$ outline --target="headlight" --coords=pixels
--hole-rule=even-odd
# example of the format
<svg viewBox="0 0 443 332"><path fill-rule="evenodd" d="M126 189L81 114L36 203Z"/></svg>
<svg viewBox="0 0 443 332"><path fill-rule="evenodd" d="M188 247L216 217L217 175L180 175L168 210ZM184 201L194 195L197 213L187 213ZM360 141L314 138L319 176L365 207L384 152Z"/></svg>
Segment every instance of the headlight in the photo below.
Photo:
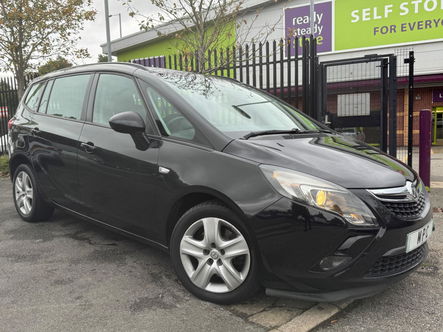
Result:
<svg viewBox="0 0 443 332"><path fill-rule="evenodd" d="M337 214L353 225L371 226L376 225L376 218L367 206L356 196L348 190L325 180L292 170L265 165L261 165L260 167L266 177L278 192L285 196Z"/></svg>

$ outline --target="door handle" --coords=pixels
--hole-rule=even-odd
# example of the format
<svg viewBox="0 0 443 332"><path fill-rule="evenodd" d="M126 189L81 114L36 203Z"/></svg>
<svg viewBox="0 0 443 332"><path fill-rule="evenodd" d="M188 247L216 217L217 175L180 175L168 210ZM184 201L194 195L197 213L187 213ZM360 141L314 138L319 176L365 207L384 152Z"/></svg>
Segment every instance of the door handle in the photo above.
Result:
<svg viewBox="0 0 443 332"><path fill-rule="evenodd" d="M39 134L40 132L39 128L36 127L31 130L31 134L34 135L34 136Z"/></svg>
<svg viewBox="0 0 443 332"><path fill-rule="evenodd" d="M93 152L95 149L94 143L90 142L86 142L88 143L81 143L80 146L88 153L93 153Z"/></svg>

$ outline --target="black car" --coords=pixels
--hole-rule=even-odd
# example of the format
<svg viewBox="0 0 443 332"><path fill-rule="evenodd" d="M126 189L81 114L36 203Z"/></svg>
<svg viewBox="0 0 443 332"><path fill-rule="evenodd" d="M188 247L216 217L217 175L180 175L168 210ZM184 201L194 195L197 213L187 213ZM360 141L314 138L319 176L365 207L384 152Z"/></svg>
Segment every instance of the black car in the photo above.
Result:
<svg viewBox="0 0 443 332"><path fill-rule="evenodd" d="M10 125L10 167L15 205L21 218L30 222L49 219L55 206L168 251L180 281L192 293L202 299L219 303L231 303L246 299L264 286L267 294L322 301L332 301L369 296L381 290L391 282L403 278L424 260L428 251L426 241L433 229L429 198L423 184L415 172L399 161L353 138L340 135L271 95L233 80L129 64L96 64L63 70L38 78L30 85Z"/></svg>

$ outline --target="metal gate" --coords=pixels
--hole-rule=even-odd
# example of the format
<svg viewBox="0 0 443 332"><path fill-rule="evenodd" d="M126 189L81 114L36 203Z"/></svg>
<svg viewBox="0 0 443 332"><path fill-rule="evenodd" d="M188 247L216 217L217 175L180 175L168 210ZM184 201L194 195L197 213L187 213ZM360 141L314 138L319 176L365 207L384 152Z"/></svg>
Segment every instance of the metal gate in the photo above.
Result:
<svg viewBox="0 0 443 332"><path fill-rule="evenodd" d="M393 54L387 55L370 55L358 58L324 62L319 65L320 85L320 95L319 99L320 111L319 119L345 135L353 136L390 154L412 165L412 117L403 130L408 133L407 137L397 133L397 100L398 96L397 85L397 56ZM414 56L412 51L404 63L409 63L409 81L413 83L413 68ZM410 113L412 114L412 98L409 102Z"/></svg>

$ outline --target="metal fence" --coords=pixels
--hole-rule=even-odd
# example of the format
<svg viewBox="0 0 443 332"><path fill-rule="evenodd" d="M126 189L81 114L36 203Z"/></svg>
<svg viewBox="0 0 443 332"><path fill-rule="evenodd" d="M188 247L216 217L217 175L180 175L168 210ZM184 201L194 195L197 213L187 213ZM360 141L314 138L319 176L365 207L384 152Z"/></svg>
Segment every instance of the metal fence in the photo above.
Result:
<svg viewBox="0 0 443 332"><path fill-rule="evenodd" d="M17 89L17 83L16 79L12 76L8 76L0 78L0 155L6 153L7 153L7 139L8 123L9 119L13 117L19 103ZM29 75L25 77L25 84L27 85L36 75Z"/></svg>
<svg viewBox="0 0 443 332"><path fill-rule="evenodd" d="M231 47L220 49L209 50L206 57L205 71L213 75L233 78L273 94L304 111L312 116L317 117L315 113L317 100L316 96L318 60L316 46L316 38L301 38L283 39L253 44L246 44L240 47ZM159 67L184 71L195 71L198 66L197 57L193 54L177 54L173 55L136 59L130 61L136 63L151 67Z"/></svg>
<svg viewBox="0 0 443 332"><path fill-rule="evenodd" d="M234 78L242 82L273 94L302 110L307 114L321 121L329 122L336 128L376 146L412 165L412 147L413 141L411 137L413 122L397 118L397 100L400 100L397 91L397 72L413 81L413 67L403 63L405 58L413 62L413 55L408 52L404 54L373 55L357 59L349 59L333 62L319 63L316 46L318 41L313 37L308 38L283 39L254 44L246 44L241 47L232 47L210 50L206 56L205 71L214 75ZM6 152L7 132L7 122L14 114L18 104L16 80L12 77L0 78L0 154ZM197 57L192 54L177 54L173 55L136 59L131 62L154 67L159 67L187 71L195 71L198 67ZM28 82L34 77L30 76L25 80Z"/></svg>
<svg viewBox="0 0 443 332"><path fill-rule="evenodd" d="M412 149L413 141L411 137L413 121L405 121L403 117L397 117L407 105L403 105L402 91L397 89L397 76L401 75L403 81L414 77L413 69L403 62L413 61L413 54L400 50L394 54L372 55L366 57L319 63L316 47L317 39L305 38L282 39L263 43L249 44L239 47L210 50L206 56L205 72L215 75L234 78L242 82L273 94L293 105L320 121L326 122L346 135L355 136L412 165ZM153 67L159 67L184 71L195 71L198 67L197 57L192 54L177 54L173 55L131 60L131 62Z"/></svg>

